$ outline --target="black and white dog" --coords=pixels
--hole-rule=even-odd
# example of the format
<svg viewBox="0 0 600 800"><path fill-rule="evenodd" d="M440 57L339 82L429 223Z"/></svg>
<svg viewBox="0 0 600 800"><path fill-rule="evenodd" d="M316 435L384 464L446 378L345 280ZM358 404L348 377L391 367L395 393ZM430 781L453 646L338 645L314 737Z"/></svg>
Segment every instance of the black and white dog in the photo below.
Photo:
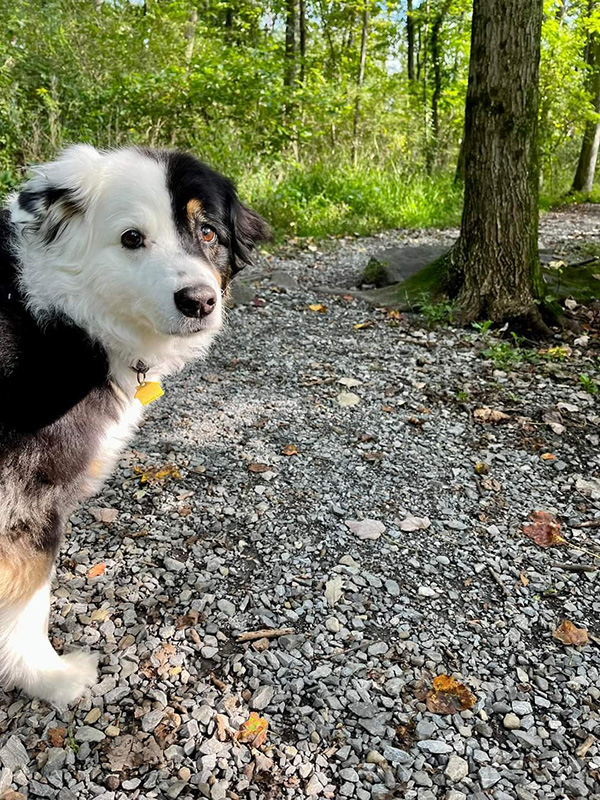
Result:
<svg viewBox="0 0 600 800"><path fill-rule="evenodd" d="M101 153L87 144L68 148L55 162L43 165L11 200L0 221L0 686L15 686L60 706L74 702L96 678L96 657L79 651L59 656L48 640L49 597L53 568L66 520L78 502L92 494L106 477L163 376L181 369L186 361L205 354L222 323L223 299L230 277L250 260L255 243L269 238L268 226L258 214L241 204L231 182L185 153L130 148Z"/></svg>

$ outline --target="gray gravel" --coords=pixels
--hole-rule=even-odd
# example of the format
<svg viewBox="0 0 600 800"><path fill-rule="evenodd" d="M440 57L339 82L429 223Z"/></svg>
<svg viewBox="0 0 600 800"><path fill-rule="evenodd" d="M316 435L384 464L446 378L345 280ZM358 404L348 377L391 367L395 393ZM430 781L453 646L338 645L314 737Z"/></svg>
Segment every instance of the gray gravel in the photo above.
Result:
<svg viewBox="0 0 600 800"><path fill-rule="evenodd" d="M563 617L600 637L599 572L564 570L555 564L597 565L600 530L580 523L600 518L600 496L592 480L600 478L600 414L596 398L580 388L578 373L598 374L598 339L576 345L566 362L522 363L505 372L482 354L487 345L477 331L429 330L420 317L391 319L355 300L325 296L317 286L352 284L369 254L393 243L450 241L453 233L398 233L362 240L349 239L264 260L249 278L249 303L236 308L209 359L170 380L110 482L88 508L118 508L116 521L103 524L84 507L73 516L58 571L50 622L56 647L86 646L100 654L100 681L76 709L63 713L14 693L0 695L0 796L111 800L146 798L401 798L422 800L600 798L600 648L596 639L578 650L551 637ZM428 712L424 696L437 674L454 675L475 694L475 707L446 717ZM569 546L542 550L522 534L521 525L536 508L558 513ZM267 743L256 749L233 735L253 710L269 722ZM472 412L483 407L501 409L510 419L499 426L476 421ZM238 634L259 629L292 629L283 635L238 643ZM547 238L560 239L559 217L545 222ZM560 415L559 436L546 420L549 412ZM154 479L152 469L173 465L166 477ZM91 579L87 571L102 562L106 572ZM340 405L344 392L357 396L355 405ZM328 307L324 314L307 308L320 302Z"/></svg>

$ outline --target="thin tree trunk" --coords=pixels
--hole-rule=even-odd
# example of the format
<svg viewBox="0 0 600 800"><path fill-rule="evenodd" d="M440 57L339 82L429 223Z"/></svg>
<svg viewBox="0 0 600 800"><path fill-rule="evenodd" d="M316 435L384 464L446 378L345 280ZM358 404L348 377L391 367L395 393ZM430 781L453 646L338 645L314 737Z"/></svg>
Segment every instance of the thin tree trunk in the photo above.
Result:
<svg viewBox="0 0 600 800"><path fill-rule="evenodd" d="M465 196L460 237L448 256L450 292L456 299L463 322L475 319L509 320L538 331L548 331L541 319L536 301L542 294L541 269L538 254L538 193L539 163L537 146L539 95L539 69L543 0L502 0L502 14L498 14L498 0L475 0L474 4L465 132Z"/></svg>
<svg viewBox="0 0 600 800"><path fill-rule="evenodd" d="M285 43L285 57L284 84L288 89L292 89L296 81L297 69L297 27L296 0L286 0L286 20Z"/></svg>
<svg viewBox="0 0 600 800"><path fill-rule="evenodd" d="M600 143L600 116L590 120L586 123L578 164L571 191L582 192L588 194L592 191ZM595 114L600 115L600 36L595 32L590 32L587 50L587 60L590 70L588 86L591 95Z"/></svg>
<svg viewBox="0 0 600 800"><path fill-rule="evenodd" d="M185 38L187 41L185 56L186 70L189 70L193 55L198 17L198 11L194 8L190 13L188 24L185 33Z"/></svg>
<svg viewBox="0 0 600 800"><path fill-rule="evenodd" d="M306 31L306 13L305 0L299 0L299 28L300 50L300 82L303 86L305 82L306 42L307 44Z"/></svg>
<svg viewBox="0 0 600 800"><path fill-rule="evenodd" d="M413 0L407 0L406 37L407 35L407 73L409 82L413 83L415 79L415 33L413 13Z"/></svg>
<svg viewBox="0 0 600 800"><path fill-rule="evenodd" d="M440 33L450 6L450 0L446 1L436 16L431 30L431 54L434 77L434 84L431 99L431 124L432 134L426 156L427 163L426 167L429 174L434 170L440 134L439 107L442 91L441 57L440 38Z"/></svg>
<svg viewBox="0 0 600 800"><path fill-rule="evenodd" d="M363 5L359 67L357 78L357 82L355 106L353 126L353 161L356 166L358 155L360 113L360 104L365 72L368 37L369 15L369 0L363 0Z"/></svg>

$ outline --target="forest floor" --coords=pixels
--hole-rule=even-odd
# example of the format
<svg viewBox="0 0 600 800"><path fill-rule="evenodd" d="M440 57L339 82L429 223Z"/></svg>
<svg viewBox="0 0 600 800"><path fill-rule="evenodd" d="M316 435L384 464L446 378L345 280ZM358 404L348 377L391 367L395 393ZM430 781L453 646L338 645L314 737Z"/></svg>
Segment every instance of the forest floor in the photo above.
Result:
<svg viewBox="0 0 600 800"><path fill-rule="evenodd" d="M600 412L595 392L600 342L594 313L573 308L584 328L541 355L474 329L430 328L424 318L376 311L352 297L352 290L370 254L395 243L449 243L456 232L412 231L292 248L267 257L247 277L247 303L236 307L208 360L171 379L103 492L74 515L58 568L50 627L57 649L86 646L100 654L100 681L75 709L65 713L14 692L0 696L0 797L68 800L159 798L328 798L448 800L600 798ZM569 209L544 216L542 246L572 250L600 239L597 209ZM587 645L567 645L553 635L565 619L589 633ZM432 679L443 674L458 680L435 694ZM540 509L548 514L526 531L522 527ZM347 286L347 295L330 296L322 287ZM271 633L245 642L244 633L270 628ZM254 711L255 731L239 729ZM562 625L567 643L574 630Z"/></svg>

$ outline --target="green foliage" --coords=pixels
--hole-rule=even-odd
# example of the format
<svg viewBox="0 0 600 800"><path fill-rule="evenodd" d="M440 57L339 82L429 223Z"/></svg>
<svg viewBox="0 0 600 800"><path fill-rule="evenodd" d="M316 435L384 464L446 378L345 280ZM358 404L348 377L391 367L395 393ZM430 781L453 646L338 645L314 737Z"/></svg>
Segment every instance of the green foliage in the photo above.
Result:
<svg viewBox="0 0 600 800"><path fill-rule="evenodd" d="M277 235L322 236L389 228L457 224L461 199L451 180L463 131L470 39L471 0L414 0L415 70L413 81L407 75L406 0L306 0L306 53L301 57L298 38L291 82L284 35L288 0L242 0L233 4L217 0L44 0L13 0L0 5L0 194L12 189L22 179L24 165L45 161L70 142L86 141L103 148L127 143L188 148L238 181L244 197L255 204L272 220ZM585 0L571 0L568 13L561 16L562 0L547 0L542 51L540 132L544 203L552 202L569 187L584 125L594 115L586 85L584 50L587 34L599 26L600 13ZM369 11L364 81L358 81L364 3ZM439 59L435 60L432 36L437 30Z"/></svg>
<svg viewBox="0 0 600 800"><path fill-rule="evenodd" d="M586 373L581 373L579 376L579 382L582 388L590 394L595 396L600 390L600 386L598 382Z"/></svg>
<svg viewBox="0 0 600 800"><path fill-rule="evenodd" d="M525 342L524 338L511 331L510 334L511 340L503 340L494 339L489 342L489 346L482 351L483 356L491 360L498 369L505 371L509 371L516 366L524 362L533 363L539 363L537 353L523 346Z"/></svg>
<svg viewBox="0 0 600 800"><path fill-rule="evenodd" d="M445 324L451 324L453 320L454 307L452 303L448 301L433 302L425 296L419 306L419 311L425 318L430 328Z"/></svg>
<svg viewBox="0 0 600 800"><path fill-rule="evenodd" d="M460 218L461 195L448 176L429 177L413 175L403 175L362 165L355 167L320 163L306 167L300 165L280 167L276 170L265 169L241 178L240 188L245 198L269 219L278 235L321 236L347 233L367 234L375 230L399 227L412 228L454 225Z"/></svg>

